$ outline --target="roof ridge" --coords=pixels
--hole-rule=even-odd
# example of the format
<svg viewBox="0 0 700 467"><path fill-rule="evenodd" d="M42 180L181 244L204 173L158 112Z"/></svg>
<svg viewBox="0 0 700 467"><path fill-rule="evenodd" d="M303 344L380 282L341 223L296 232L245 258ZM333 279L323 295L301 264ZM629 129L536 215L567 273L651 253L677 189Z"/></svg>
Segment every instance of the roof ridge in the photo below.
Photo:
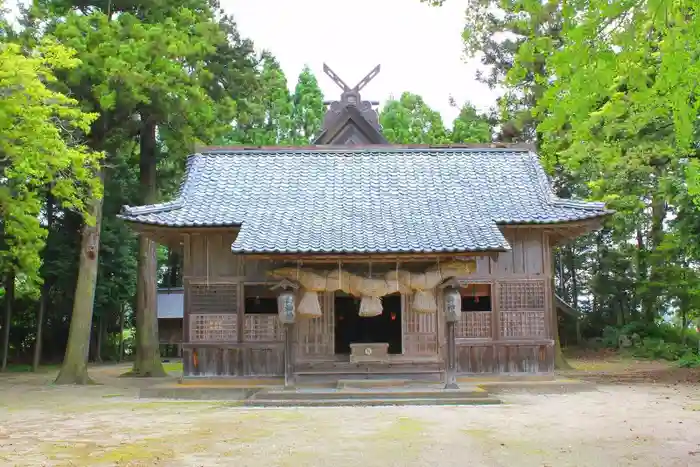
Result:
<svg viewBox="0 0 700 467"><path fill-rule="evenodd" d="M348 154L355 153L375 153L379 152L396 153L402 152L407 153L425 153L438 151L443 152L456 153L460 152L467 153L476 153L480 152L496 154L509 153L527 153L532 152L525 148L490 146L478 146L430 145L420 146L388 145L345 146L333 145L326 146L288 147L259 147L249 146L236 147L204 148L189 157L204 156L213 156L264 155L312 153L344 153Z"/></svg>

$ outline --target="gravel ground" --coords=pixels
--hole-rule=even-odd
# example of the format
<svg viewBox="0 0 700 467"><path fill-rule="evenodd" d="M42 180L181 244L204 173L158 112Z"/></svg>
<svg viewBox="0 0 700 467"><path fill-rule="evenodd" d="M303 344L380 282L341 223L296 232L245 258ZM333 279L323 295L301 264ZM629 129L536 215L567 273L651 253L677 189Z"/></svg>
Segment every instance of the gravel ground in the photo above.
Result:
<svg viewBox="0 0 700 467"><path fill-rule="evenodd" d="M262 466L345 467L481 466L554 467L577 466L700 466L700 386L688 384L667 385L638 383L598 386L598 391L555 395L505 394L503 406L267 409L242 409L218 402L148 401L136 398L138 386L149 382L113 377L125 368L105 367L90 372L103 385L87 387L57 387L50 384L53 375L0 375L0 466Z"/></svg>

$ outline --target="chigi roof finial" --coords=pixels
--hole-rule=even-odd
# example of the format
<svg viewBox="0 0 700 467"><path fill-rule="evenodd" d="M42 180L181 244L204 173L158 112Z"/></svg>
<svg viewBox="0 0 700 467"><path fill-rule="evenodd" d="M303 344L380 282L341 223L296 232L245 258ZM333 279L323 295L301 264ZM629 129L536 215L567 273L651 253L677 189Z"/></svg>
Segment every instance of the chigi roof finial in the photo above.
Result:
<svg viewBox="0 0 700 467"><path fill-rule="evenodd" d="M337 116L344 107L350 106L354 106L371 125L378 129L380 128L377 113L373 107L379 105L379 101L362 101L360 91L378 75L381 69L380 64L375 67L352 88L345 83L328 65L324 63L323 70L340 88L343 91L339 101L326 101L325 104L330 106L324 120L323 126L325 130L330 127Z"/></svg>

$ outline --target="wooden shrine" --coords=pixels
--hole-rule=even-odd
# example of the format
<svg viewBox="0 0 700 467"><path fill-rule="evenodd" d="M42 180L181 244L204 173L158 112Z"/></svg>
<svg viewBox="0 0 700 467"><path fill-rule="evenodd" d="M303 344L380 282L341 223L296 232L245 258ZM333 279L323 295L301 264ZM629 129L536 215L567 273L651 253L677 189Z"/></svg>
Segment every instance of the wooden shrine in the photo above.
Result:
<svg viewBox="0 0 700 467"><path fill-rule="evenodd" d="M120 216L142 235L182 250L184 260L184 327L182 341L185 377L281 377L288 385L353 377L396 377L453 382L455 375L514 374L544 374L553 372L555 321L553 300L552 247L597 228L610 212L601 204L555 198L538 157L528 148L502 145L398 146L386 143L373 102L361 100L360 92L379 70L379 66L352 89L326 66L324 71L343 89L340 100L329 103L321 134L311 147L263 147L208 148L190 156L180 195L172 201L150 206L125 207Z"/></svg>

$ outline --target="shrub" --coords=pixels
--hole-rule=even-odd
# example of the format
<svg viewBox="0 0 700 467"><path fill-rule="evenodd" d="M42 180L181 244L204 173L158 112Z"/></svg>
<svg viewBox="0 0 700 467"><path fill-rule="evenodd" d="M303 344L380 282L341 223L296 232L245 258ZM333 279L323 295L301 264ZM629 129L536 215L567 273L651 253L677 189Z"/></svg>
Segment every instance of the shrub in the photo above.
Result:
<svg viewBox="0 0 700 467"><path fill-rule="evenodd" d="M607 326L603 329L602 336L602 343L604 347L613 348L618 348L619 338L621 334L621 329L613 326Z"/></svg>
<svg viewBox="0 0 700 467"><path fill-rule="evenodd" d="M700 368L700 355L696 354L692 352L687 352L679 359L677 363L679 367L684 368Z"/></svg>
<svg viewBox="0 0 700 467"><path fill-rule="evenodd" d="M632 349L632 353L636 358L657 359L661 359L673 361L678 359L687 352L688 348L678 343L666 342L661 339L647 337L643 339L641 343Z"/></svg>

